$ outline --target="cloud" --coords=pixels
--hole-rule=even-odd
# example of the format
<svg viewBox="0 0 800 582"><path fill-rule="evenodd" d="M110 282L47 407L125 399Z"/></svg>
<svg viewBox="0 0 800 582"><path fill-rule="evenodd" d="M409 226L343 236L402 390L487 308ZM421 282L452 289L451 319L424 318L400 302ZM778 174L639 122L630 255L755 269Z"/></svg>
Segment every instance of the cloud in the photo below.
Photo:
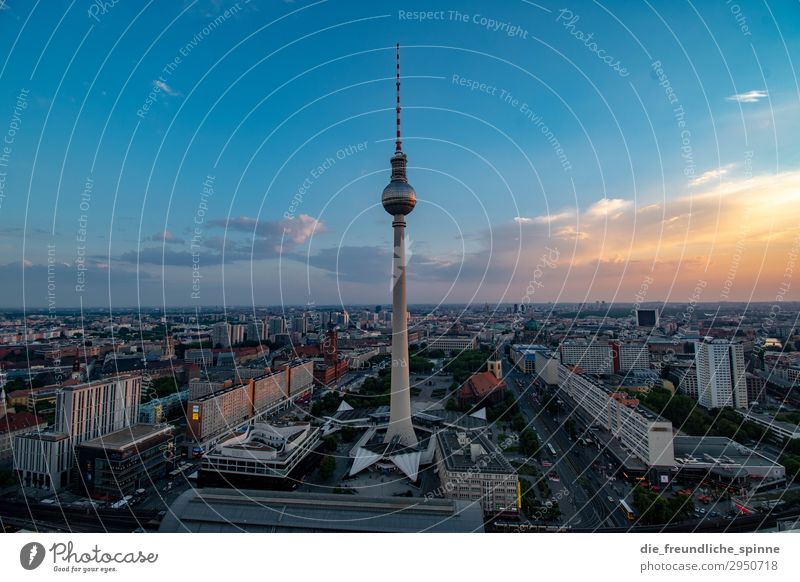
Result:
<svg viewBox="0 0 800 582"><path fill-rule="evenodd" d="M175 234L168 230L163 230L165 231L144 238L142 242L156 242L177 244L181 244L186 243L184 239L176 236Z"/></svg>
<svg viewBox="0 0 800 582"><path fill-rule="evenodd" d="M541 227L545 217L518 217L503 224L476 233L476 241L467 251L428 255L415 253L409 265L410 300L439 301L453 284L453 291L445 298L452 301L487 300L520 301L546 248L557 249L560 257L555 268L544 267L534 301L581 300L586 296L618 302L633 302L644 277L655 278L648 295L654 300L686 301L699 279L708 282L705 301L716 301L734 263L740 269L729 299L774 297L795 241L800 239L796 210L800 201L800 171L745 177L726 175L725 182L713 181L713 175L729 172L728 166L712 171L687 194L637 208L630 199L605 198L591 204L568 224L560 224L551 230ZM361 246L323 249L310 256L310 265L324 271L336 281L344 300L369 297L370 285L390 275L391 263L390 248ZM762 262L766 252L770 260Z"/></svg>
<svg viewBox="0 0 800 582"><path fill-rule="evenodd" d="M735 101L741 103L757 103L762 99L768 97L768 92L765 90L753 90L743 93L735 94L726 98L727 100L731 101Z"/></svg>
<svg viewBox="0 0 800 582"><path fill-rule="evenodd" d="M119 256L119 260L126 263L146 265L145 264L185 267L191 267L193 264L193 259L199 258L201 265L218 264L221 262L221 256L215 252L200 252L195 258L190 251L180 251L159 246L160 247L144 247L137 250L132 250L124 252Z"/></svg>
<svg viewBox="0 0 800 582"><path fill-rule="evenodd" d="M532 217L526 217L518 216L514 218L514 221L523 224L548 224L572 218L575 215L569 211L564 211L553 214L543 215Z"/></svg>
<svg viewBox="0 0 800 582"><path fill-rule="evenodd" d="M303 245L313 234L327 231L325 225L314 217L304 214L295 217L276 221L262 220L246 216L210 220L207 224L213 229L225 229L224 235L208 235L197 241L193 241L192 249L180 250L162 247L144 247L122 253L118 259L130 263L178 266L191 266L199 258L192 253L197 253L202 264L215 264L268 259L282 255L289 259L296 259L303 254L296 252L298 246ZM175 237L169 230L146 238L143 242L186 244L185 240Z"/></svg>
<svg viewBox="0 0 800 582"><path fill-rule="evenodd" d="M707 171L691 180L689 185L693 187L712 181L728 173L736 164L728 164L728 165L719 167L719 168Z"/></svg>
<svg viewBox="0 0 800 582"><path fill-rule="evenodd" d="M153 85L158 89L159 89L169 96L177 96L181 94L176 91L169 85L165 82L159 79L153 80Z"/></svg>
<svg viewBox="0 0 800 582"><path fill-rule="evenodd" d="M247 216L233 217L225 219L217 219L210 221L211 225L229 230L247 233L273 241L277 244L282 240L289 241L295 244L303 244L309 237L326 231L325 225L315 218L306 214L301 214L294 218L288 218L278 221L261 220Z"/></svg>
<svg viewBox="0 0 800 582"><path fill-rule="evenodd" d="M85 307L108 305L110 300L116 306L137 305L137 287L154 299L160 298L160 289L151 276L147 273L116 267L109 273L108 266L88 259L84 264L86 270L82 272L80 293L76 287L78 280L76 267L60 263L50 266L26 260L24 266L22 261L0 265L0 306L18 308L24 304L29 308L52 307L59 309L81 305Z"/></svg>
<svg viewBox="0 0 800 582"><path fill-rule="evenodd" d="M621 216L632 205L632 201L617 198L613 199L606 198L602 198L587 209L586 216L593 218L608 218L615 219Z"/></svg>
<svg viewBox="0 0 800 582"><path fill-rule="evenodd" d="M565 226L557 229L552 235L556 238L567 240L575 240L573 239L584 240L590 237L587 232L581 231L576 230L573 226Z"/></svg>

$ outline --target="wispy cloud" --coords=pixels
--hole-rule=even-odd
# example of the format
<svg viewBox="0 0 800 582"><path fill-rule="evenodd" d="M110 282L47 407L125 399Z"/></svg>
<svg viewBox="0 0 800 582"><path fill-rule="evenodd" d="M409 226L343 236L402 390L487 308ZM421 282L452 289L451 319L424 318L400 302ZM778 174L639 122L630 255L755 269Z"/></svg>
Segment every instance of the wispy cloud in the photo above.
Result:
<svg viewBox="0 0 800 582"><path fill-rule="evenodd" d="M728 173L736 164L728 164L728 165L719 167L719 168L707 171L691 180L689 184L691 186L698 186L714 180Z"/></svg>
<svg viewBox="0 0 800 582"><path fill-rule="evenodd" d="M542 215L531 217L518 216L514 218L514 221L521 224L548 224L572 218L574 216L572 212L567 211L563 211L554 214Z"/></svg>
<svg viewBox="0 0 800 582"><path fill-rule="evenodd" d="M752 90L744 93L735 94L726 98L727 100L732 101L736 101L742 103L755 103L768 96L768 92L765 90Z"/></svg>
<svg viewBox="0 0 800 582"><path fill-rule="evenodd" d="M154 86L162 91L166 94L170 96L177 96L181 94L172 88L172 87L160 79L157 79L153 81Z"/></svg>
<svg viewBox="0 0 800 582"><path fill-rule="evenodd" d="M617 218L632 205L632 201L616 198L612 199L608 198L603 198L590 206L586 212L588 216L597 218L606 217L613 219Z"/></svg>
<svg viewBox="0 0 800 582"><path fill-rule="evenodd" d="M260 220L253 217L243 216L224 219L217 219L210 221L211 225L236 231L250 233L260 237L275 239L283 238L297 244L302 244L311 236L316 233L326 232L325 225L315 218L306 214L301 214L296 217L278 221Z"/></svg>
<svg viewBox="0 0 800 582"><path fill-rule="evenodd" d="M177 236L169 230L166 230L144 238L142 242L158 242L167 243L180 244L185 242L185 240Z"/></svg>

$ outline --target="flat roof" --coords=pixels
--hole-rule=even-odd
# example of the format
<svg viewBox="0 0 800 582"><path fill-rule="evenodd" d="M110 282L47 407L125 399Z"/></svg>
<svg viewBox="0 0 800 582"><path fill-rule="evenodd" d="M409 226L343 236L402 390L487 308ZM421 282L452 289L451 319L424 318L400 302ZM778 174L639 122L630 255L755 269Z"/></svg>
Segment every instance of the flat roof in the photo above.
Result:
<svg viewBox="0 0 800 582"><path fill-rule="evenodd" d="M94 439L81 443L81 447L93 448L109 450L122 450L143 442L153 437L171 432L174 427L167 425L141 424L136 424Z"/></svg>
<svg viewBox="0 0 800 582"><path fill-rule="evenodd" d="M470 433L452 430L445 430L437 433L437 439L447 469L452 471L463 472L467 471L479 473L504 474L515 474L515 470L505 458L499 449L480 433ZM473 459L472 454L473 444L484 451Z"/></svg>
<svg viewBox="0 0 800 582"><path fill-rule="evenodd" d="M759 413L750 410L746 412L738 411L747 420L752 420L761 422L784 430L800 438L800 426L790 422L778 420L775 419L775 415L781 412L777 412L773 414Z"/></svg>
<svg viewBox="0 0 800 582"><path fill-rule="evenodd" d="M743 467L782 467L779 463L754 450L725 437L713 436L707 436L701 437L680 435L673 438L674 456L679 465L705 464L738 466Z"/></svg>
<svg viewBox="0 0 800 582"><path fill-rule="evenodd" d="M159 531L164 532L337 532L394 532L405 533L428 532L483 532L483 516L479 503L438 498L370 497L361 494L349 495L323 494L317 493L219 489L208 488L200 490L189 489L177 498L162 521Z"/></svg>

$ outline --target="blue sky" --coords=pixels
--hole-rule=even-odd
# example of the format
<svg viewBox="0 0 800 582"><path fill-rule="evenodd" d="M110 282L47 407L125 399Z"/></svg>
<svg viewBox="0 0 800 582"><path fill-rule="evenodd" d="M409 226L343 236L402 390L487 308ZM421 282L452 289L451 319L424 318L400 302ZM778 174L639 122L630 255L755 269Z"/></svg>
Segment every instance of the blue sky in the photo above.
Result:
<svg viewBox="0 0 800 582"><path fill-rule="evenodd" d="M710 282L706 300L731 299L771 299L775 294L797 235L798 103L798 8L796 3L574 2L277 2L107 2L6 2L0 12L0 133L14 132L0 201L1 305L30 305L167 305L389 302L390 218L379 205L393 143L394 42L402 43L404 147L420 203L409 218L410 302L522 301L541 255L555 248L560 256L532 301L632 301L644 278L653 277L649 300L684 302L699 279ZM202 196L207 176L213 176L213 195ZM78 264L87 265L82 288ZM90 179L91 199L82 198Z"/></svg>

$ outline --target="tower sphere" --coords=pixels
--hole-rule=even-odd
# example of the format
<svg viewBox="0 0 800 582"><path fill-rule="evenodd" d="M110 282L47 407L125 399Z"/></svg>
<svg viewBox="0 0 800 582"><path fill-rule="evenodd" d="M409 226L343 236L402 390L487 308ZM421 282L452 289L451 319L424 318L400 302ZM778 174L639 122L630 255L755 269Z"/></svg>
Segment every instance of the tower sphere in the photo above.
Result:
<svg viewBox="0 0 800 582"><path fill-rule="evenodd" d="M401 152L397 152L391 159L393 169L392 178L389 184L384 188L382 196L382 203L385 210L392 215L407 215L414 209L416 202L416 194L414 188L410 185L405 177L406 155Z"/></svg>

